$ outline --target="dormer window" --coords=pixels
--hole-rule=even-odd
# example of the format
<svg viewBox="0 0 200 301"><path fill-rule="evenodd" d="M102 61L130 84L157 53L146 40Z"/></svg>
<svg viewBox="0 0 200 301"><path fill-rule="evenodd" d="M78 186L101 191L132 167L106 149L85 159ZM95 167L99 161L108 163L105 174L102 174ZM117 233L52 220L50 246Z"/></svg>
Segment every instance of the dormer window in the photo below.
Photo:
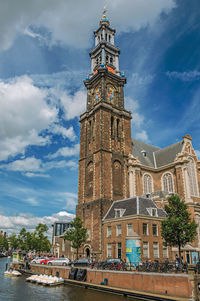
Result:
<svg viewBox="0 0 200 301"><path fill-rule="evenodd" d="M147 154L145 150L142 150L141 152L144 157L146 157Z"/></svg>
<svg viewBox="0 0 200 301"><path fill-rule="evenodd" d="M115 209L115 218L119 218L122 217L125 211L125 209Z"/></svg>
<svg viewBox="0 0 200 301"><path fill-rule="evenodd" d="M154 217L158 216L157 215L157 208L151 208L151 215Z"/></svg>

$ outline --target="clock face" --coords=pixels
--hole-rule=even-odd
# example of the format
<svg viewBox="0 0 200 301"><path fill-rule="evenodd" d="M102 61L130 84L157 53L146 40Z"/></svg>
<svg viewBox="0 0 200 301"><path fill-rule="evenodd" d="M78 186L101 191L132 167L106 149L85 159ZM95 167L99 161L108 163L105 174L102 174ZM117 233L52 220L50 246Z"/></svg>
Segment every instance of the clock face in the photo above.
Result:
<svg viewBox="0 0 200 301"><path fill-rule="evenodd" d="M99 102L101 99L101 88L97 88L95 92L95 97L97 102Z"/></svg>
<svg viewBox="0 0 200 301"><path fill-rule="evenodd" d="M112 102L114 98L114 89L110 87L109 87L107 91L107 95L109 103L110 102Z"/></svg>

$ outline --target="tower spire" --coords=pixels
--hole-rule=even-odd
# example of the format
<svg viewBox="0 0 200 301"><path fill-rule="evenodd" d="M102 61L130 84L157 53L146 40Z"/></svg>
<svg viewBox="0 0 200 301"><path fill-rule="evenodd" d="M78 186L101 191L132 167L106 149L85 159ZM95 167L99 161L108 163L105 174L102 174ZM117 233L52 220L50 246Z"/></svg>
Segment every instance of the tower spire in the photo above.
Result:
<svg viewBox="0 0 200 301"><path fill-rule="evenodd" d="M103 15L100 21L100 25L103 23L109 26L110 24L108 19L106 15L107 9L106 5L104 6Z"/></svg>

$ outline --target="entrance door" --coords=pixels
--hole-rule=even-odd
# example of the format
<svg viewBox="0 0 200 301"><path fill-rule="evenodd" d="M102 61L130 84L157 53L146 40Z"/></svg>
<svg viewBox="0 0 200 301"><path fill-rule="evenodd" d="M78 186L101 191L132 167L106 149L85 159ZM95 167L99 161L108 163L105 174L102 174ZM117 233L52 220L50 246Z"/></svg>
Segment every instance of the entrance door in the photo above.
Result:
<svg viewBox="0 0 200 301"><path fill-rule="evenodd" d="M86 257L89 258L90 258L90 249L88 248L86 248Z"/></svg>

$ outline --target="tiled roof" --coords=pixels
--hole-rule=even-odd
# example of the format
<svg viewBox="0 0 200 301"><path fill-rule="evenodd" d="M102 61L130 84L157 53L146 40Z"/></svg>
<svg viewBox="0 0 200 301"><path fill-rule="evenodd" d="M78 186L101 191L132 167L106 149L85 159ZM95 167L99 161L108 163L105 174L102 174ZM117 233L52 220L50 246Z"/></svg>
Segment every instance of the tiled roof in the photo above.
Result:
<svg viewBox="0 0 200 301"><path fill-rule="evenodd" d="M134 139L132 139L132 152L133 156L138 158L142 165L144 165L150 167L155 167L154 160L154 158L153 153L158 150L159 150L159 148ZM142 153L143 149L146 153L146 155L145 157Z"/></svg>
<svg viewBox="0 0 200 301"><path fill-rule="evenodd" d="M122 209L123 213L122 217L125 217L135 215L142 215L151 216L150 210L147 209L153 208L157 208L157 216L160 217L166 217L166 215L165 211L161 208L157 207L155 203L152 199L143 197L132 197L134 198L125 199L113 202L111 206L104 219L106 220L109 219L115 218L115 213L116 209Z"/></svg>
<svg viewBox="0 0 200 301"><path fill-rule="evenodd" d="M169 146L163 149L161 149L155 152L156 168L157 166L157 168L171 163L175 161L174 160L177 154L181 152L183 145L184 141L181 141L177 143Z"/></svg>
<svg viewBox="0 0 200 301"><path fill-rule="evenodd" d="M184 141L181 141L175 144L174 144L162 149L158 148L159 147L152 146L143 142L133 139L132 142L132 153L134 157L138 158L142 165L150 167L158 168L174 162L174 160L177 154L181 152L183 145ZM144 156L142 152L145 151L146 155Z"/></svg>

